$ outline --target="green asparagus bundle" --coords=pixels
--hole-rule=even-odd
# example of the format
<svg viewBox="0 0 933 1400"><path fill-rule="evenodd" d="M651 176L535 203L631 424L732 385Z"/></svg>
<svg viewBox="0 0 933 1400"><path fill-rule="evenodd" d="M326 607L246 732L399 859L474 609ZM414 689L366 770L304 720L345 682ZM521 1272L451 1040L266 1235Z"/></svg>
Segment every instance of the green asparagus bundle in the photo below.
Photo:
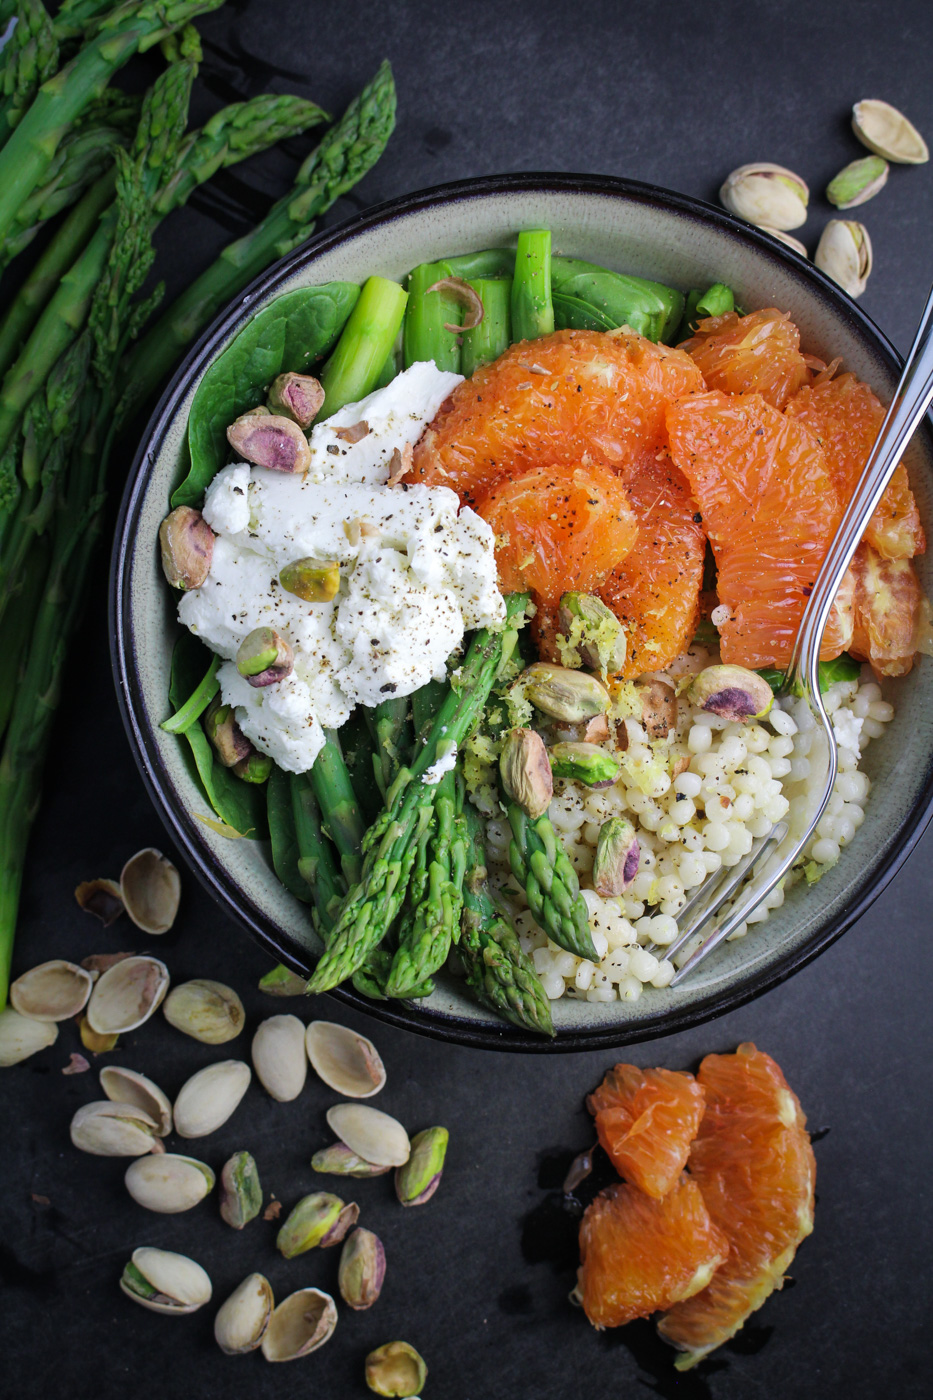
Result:
<svg viewBox="0 0 933 1400"><path fill-rule="evenodd" d="M53 22L41 0L17 0L15 7L16 26L3 51L0 75L0 145L6 140L32 102L40 86L55 73L59 62L59 46Z"/></svg>
<svg viewBox="0 0 933 1400"><path fill-rule="evenodd" d="M507 811L512 833L509 850L510 863L514 879L524 888L532 914L539 925L553 941L578 957L598 961L598 956L590 935L588 910L581 896L577 875L558 839L552 824L546 814L530 818L515 801L509 801Z"/></svg>

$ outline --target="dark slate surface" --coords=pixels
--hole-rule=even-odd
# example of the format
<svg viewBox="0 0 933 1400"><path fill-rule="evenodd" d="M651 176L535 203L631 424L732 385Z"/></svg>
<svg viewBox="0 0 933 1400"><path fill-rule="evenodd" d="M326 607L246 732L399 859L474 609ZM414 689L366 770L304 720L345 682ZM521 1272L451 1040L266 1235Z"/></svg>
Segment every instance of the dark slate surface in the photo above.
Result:
<svg viewBox="0 0 933 1400"><path fill-rule="evenodd" d="M572 1282L572 1227L553 1192L571 1155L591 1139L581 1099L612 1060L608 1054L509 1057L445 1046L336 1012L375 1036L390 1073L380 1104L414 1129L439 1121L451 1128L450 1164L439 1194L422 1210L401 1211L387 1178L356 1184L364 1220L384 1238L390 1263L383 1298L370 1313L342 1315L334 1341L314 1357L287 1367L221 1356L212 1339L213 1306L186 1320L161 1319L125 1301L115 1283L132 1247L147 1242L192 1253L212 1274L217 1302L251 1269L266 1271L279 1297L304 1283L335 1288L337 1250L286 1263L273 1251L274 1226L258 1220L236 1235L218 1220L213 1199L183 1217L145 1214L123 1193L121 1161L86 1158L69 1147L68 1118L96 1094L93 1076L61 1077L78 1034L65 1024L57 1046L0 1077L4 1147L0 1209L4 1394L96 1400L366 1395L361 1361L371 1346L402 1336L423 1350L431 1370L424 1396L450 1400L602 1400L644 1392L676 1397L845 1396L850 1400L927 1396L930 1285L931 1070L929 912L932 896L929 836L867 915L814 965L757 1003L690 1033L633 1049L627 1058L678 1067L751 1038L779 1060L820 1136L817 1227L793 1266L794 1287L771 1299L737 1343L690 1377L678 1377L647 1325L597 1336L565 1301ZM626 175L710 198L732 166L759 157L790 165L817 189L859 149L846 130L849 104L867 94L892 99L933 134L928 60L933 27L926 2L791 7L780 3L591 4L315 4L246 0L203 22L209 45L202 108L268 85L298 87L338 110L387 53L399 77L401 120L387 157L330 222L367 204L460 176L520 170L586 170ZM72 667L26 878L15 970L49 957L146 946L126 921L99 934L70 895L78 879L116 872L141 844L166 844L125 744L108 672L103 569L82 640L82 660ZM245 1055L257 1020L277 1009L332 1016L332 1004L272 1003L253 989L268 961L187 877L177 928L157 944L176 980L205 975L233 983L248 1007L248 1033L225 1049L208 1049L175 1033L160 1017L122 1044L116 1061L150 1073L173 1095L193 1069L228 1055ZM928 284L933 185L929 169L894 171L885 192L865 210L878 265L862 304L903 351ZM229 1152L247 1145L257 1157L264 1188L288 1205L313 1185L308 1157L325 1139L330 1091L310 1082L299 1102L276 1106L255 1085L228 1126L189 1148L219 1169ZM160 236L170 288L212 258L255 190L276 191L291 167L278 157L223 177L219 194L176 217ZM830 209L816 196L805 237L812 248Z"/></svg>

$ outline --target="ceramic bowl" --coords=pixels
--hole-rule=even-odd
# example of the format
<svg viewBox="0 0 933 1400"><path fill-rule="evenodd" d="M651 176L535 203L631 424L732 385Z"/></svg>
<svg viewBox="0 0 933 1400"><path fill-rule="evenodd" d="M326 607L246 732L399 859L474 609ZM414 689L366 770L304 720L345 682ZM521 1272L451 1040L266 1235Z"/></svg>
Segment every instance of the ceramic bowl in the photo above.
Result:
<svg viewBox="0 0 933 1400"><path fill-rule="evenodd" d="M111 587L113 662L127 733L153 801L193 868L224 909L273 954L300 972L311 967L318 947L307 910L276 881L265 845L218 836L196 818L207 806L187 767L182 744L157 727L166 716L171 653L178 633L175 603L158 566L157 531L181 467L188 408L203 372L259 307L287 290L340 278L360 282L373 272L398 280L419 262L508 243L522 227L550 227L557 250L598 264L686 288L724 281L746 310L773 305L789 311L800 329L804 348L828 360L837 355L884 398L891 396L899 372L896 353L858 306L812 266L767 235L710 206L660 189L606 177L522 175L479 179L429 190L383 205L313 240L271 269L217 319L183 362L152 418L129 476L115 539ZM462 994L455 979L443 974L432 997L420 1003L370 1003L348 989L333 994L376 1017L422 1033L474 1045L531 1050L575 1050L648 1039L710 1018L765 991L814 958L858 918L903 862L933 811L933 666L925 660L908 677L885 688L897 715L868 750L867 769L874 785L864 823L836 866L811 890L798 884L768 922L722 948L679 988L659 991L647 987L637 1002L591 1003L564 998L552 1005L558 1036L552 1044L503 1024ZM933 527L933 444L926 428L907 457L927 534ZM930 569L918 561L928 589Z"/></svg>

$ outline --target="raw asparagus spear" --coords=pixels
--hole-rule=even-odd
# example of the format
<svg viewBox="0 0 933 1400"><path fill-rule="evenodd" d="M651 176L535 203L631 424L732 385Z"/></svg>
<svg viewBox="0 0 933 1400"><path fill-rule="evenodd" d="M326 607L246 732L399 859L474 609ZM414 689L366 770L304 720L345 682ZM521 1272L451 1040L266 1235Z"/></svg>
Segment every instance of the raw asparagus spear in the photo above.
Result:
<svg viewBox="0 0 933 1400"><path fill-rule="evenodd" d="M466 800L463 813L470 841L467 872L464 882L462 932L457 954L464 967L467 984L481 1002L518 1026L548 1035L554 1034L550 1005L530 958L523 952L518 936L506 918L497 910L487 888L483 820L470 802Z"/></svg>
<svg viewBox="0 0 933 1400"><path fill-rule="evenodd" d="M587 906L580 894L578 877L546 814L532 820L515 802L509 802L507 812L513 835L508 849L513 877L524 887L533 917L551 939L576 956L597 962L599 958L591 938Z"/></svg>
<svg viewBox="0 0 933 1400"><path fill-rule="evenodd" d="M32 102L40 86L55 73L59 63L59 46L52 20L41 0L18 0L15 9L17 24L3 51L0 81L0 144L6 140Z"/></svg>
<svg viewBox="0 0 933 1400"><path fill-rule="evenodd" d="M549 230L532 230L519 233L515 262L515 270L511 293L512 340L519 341L530 340L552 333L554 329L554 312L551 296L551 234Z"/></svg>

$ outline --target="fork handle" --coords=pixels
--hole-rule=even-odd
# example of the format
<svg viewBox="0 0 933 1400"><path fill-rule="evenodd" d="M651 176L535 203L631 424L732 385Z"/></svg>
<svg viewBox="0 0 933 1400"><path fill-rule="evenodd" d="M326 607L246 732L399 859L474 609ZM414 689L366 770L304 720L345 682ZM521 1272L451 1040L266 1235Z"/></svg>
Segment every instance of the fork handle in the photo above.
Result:
<svg viewBox="0 0 933 1400"><path fill-rule="evenodd" d="M820 644L836 594L867 526L914 432L933 401L933 293L931 289L916 335L895 393L853 495L844 512L840 524L819 571L801 621L784 684L804 670L814 693L818 693L818 667Z"/></svg>

